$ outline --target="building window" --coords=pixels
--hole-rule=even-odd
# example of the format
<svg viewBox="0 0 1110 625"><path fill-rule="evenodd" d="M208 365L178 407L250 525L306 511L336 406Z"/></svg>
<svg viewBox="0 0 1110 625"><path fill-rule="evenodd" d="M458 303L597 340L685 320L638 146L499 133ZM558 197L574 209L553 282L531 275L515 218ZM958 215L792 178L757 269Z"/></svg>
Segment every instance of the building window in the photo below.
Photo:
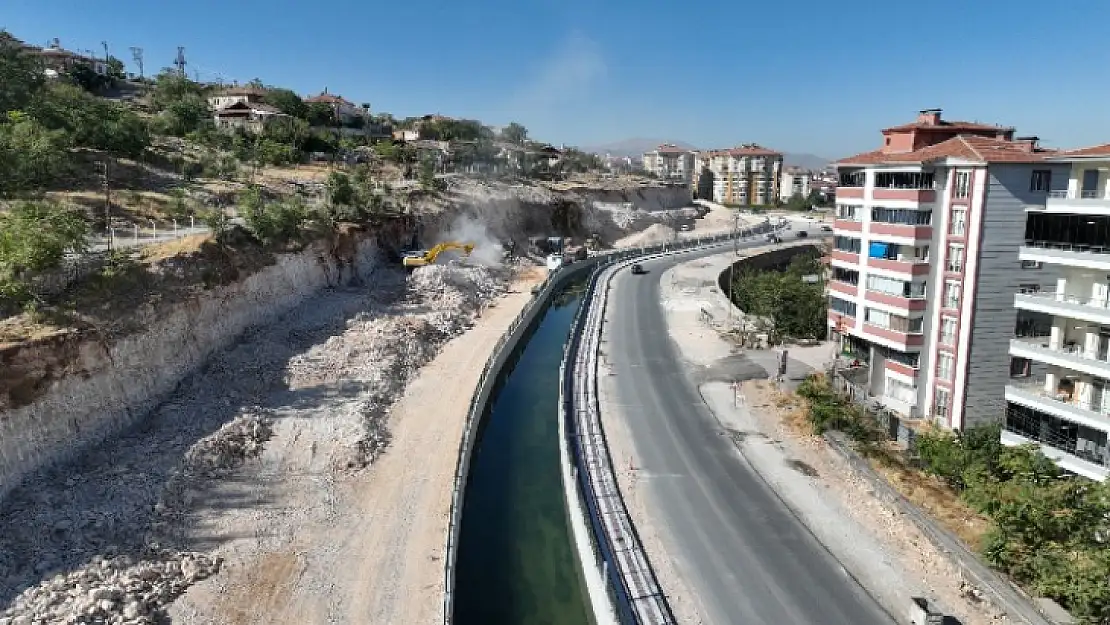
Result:
<svg viewBox="0 0 1110 625"><path fill-rule="evenodd" d="M1042 268L1042 264L1040 261L1022 260L1021 263L1021 268L1027 270L1033 270Z"/></svg>
<svg viewBox="0 0 1110 625"><path fill-rule="evenodd" d="M1026 358L1011 357L1010 362L1010 377L1029 377L1031 373L1031 360Z"/></svg>
<svg viewBox="0 0 1110 625"><path fill-rule="evenodd" d="M964 247L961 245L950 244L948 247L946 271L958 273L963 270L963 261Z"/></svg>
<svg viewBox="0 0 1110 625"><path fill-rule="evenodd" d="M939 387L935 389L933 414L936 419L947 422L949 414L950 390Z"/></svg>
<svg viewBox="0 0 1110 625"><path fill-rule="evenodd" d="M959 306L960 294L960 283L956 281L946 281L945 286L944 300L943 303L944 308L953 309L957 309Z"/></svg>
<svg viewBox="0 0 1110 625"><path fill-rule="evenodd" d="M938 353L937 370L937 375L939 379L951 382L955 366L955 359L952 354L945 352Z"/></svg>
<svg viewBox="0 0 1110 625"><path fill-rule="evenodd" d="M941 321L940 338L941 345L954 346L956 341L957 321L955 317L942 317Z"/></svg>
<svg viewBox="0 0 1110 625"><path fill-rule="evenodd" d="M912 405L916 403L917 388L897 378L888 377L886 381L884 392L885 396L900 402Z"/></svg>
<svg viewBox="0 0 1110 625"><path fill-rule="evenodd" d="M958 171L955 176L955 182L954 199L967 199L970 194L970 171Z"/></svg>
<svg viewBox="0 0 1110 625"><path fill-rule="evenodd" d="M860 206L852 205L838 204L836 208L837 212L837 218L844 220L858 220L858 217Z"/></svg>
<svg viewBox="0 0 1110 625"><path fill-rule="evenodd" d="M1047 170L1034 170L1031 175L1030 188L1030 192L1048 192L1050 188L1051 176L1051 171Z"/></svg>
<svg viewBox="0 0 1110 625"><path fill-rule="evenodd" d="M955 207L951 209L950 216L950 223L949 234L953 236L965 236L967 211L963 208Z"/></svg>
<svg viewBox="0 0 1110 625"><path fill-rule="evenodd" d="M881 207L873 207L871 210L871 220L875 222L904 225L930 225L932 212L928 210L898 209L893 209Z"/></svg>
<svg viewBox="0 0 1110 625"><path fill-rule="evenodd" d="M839 236L835 236L834 239L834 249L841 251L859 254L861 251L861 240L857 238Z"/></svg>
<svg viewBox="0 0 1110 625"><path fill-rule="evenodd" d="M856 317L856 304L852 302L835 297L830 296L828 306L830 311L838 313L845 316Z"/></svg>

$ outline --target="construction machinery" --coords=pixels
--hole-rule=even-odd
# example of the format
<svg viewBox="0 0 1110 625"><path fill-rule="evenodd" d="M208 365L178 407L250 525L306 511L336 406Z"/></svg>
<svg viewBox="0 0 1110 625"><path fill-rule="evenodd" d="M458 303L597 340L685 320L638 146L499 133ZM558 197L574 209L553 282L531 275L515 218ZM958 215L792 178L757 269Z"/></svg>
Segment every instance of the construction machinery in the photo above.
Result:
<svg viewBox="0 0 1110 625"><path fill-rule="evenodd" d="M414 268L434 264L438 256L443 253L449 251L461 251L464 256L469 256L472 252L475 246L469 243L447 242L443 242L426 251L407 252L402 259L402 263L405 267Z"/></svg>

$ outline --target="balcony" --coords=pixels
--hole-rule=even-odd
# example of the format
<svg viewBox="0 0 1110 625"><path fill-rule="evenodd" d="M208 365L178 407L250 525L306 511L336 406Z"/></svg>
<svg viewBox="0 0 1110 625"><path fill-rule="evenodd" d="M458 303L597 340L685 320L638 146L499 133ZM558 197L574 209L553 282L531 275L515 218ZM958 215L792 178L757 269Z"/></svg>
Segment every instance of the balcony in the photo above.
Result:
<svg viewBox="0 0 1110 625"><path fill-rule="evenodd" d="M1044 437L1018 432L1008 424L1001 434L1001 443L1007 446L1018 446L1032 444L1037 445L1044 456L1056 463L1060 467L1071 472L1094 480L1105 481L1110 475L1110 462L1093 457L1089 459L1077 456L1069 450L1059 448L1056 441L1038 440Z"/></svg>
<svg viewBox="0 0 1110 625"><path fill-rule="evenodd" d="M830 280L827 284L829 291L839 293L854 298L858 296L858 284L852 284L847 282L836 280Z"/></svg>
<svg viewBox="0 0 1110 625"><path fill-rule="evenodd" d="M919 349L925 343L923 334L896 330L872 324L865 321L862 327L863 338L902 351L907 351Z"/></svg>
<svg viewBox="0 0 1110 625"><path fill-rule="evenodd" d="M875 235L884 236L884 235L916 240L926 241L931 240L933 232L931 225L916 225L873 222L869 225L869 233Z"/></svg>
<svg viewBox="0 0 1110 625"><path fill-rule="evenodd" d="M1049 290L1049 292L1033 292L1019 293L1015 295L1015 307L1024 310L1080 320L1092 323L1110 325L1110 302L1104 300L1087 297L1081 297L1065 293L1061 294Z"/></svg>
<svg viewBox="0 0 1110 625"><path fill-rule="evenodd" d="M1013 338L1010 342L1010 355L1023 358L1106 379L1110 379L1110 357L1104 356L1100 358L1097 352L1090 352L1077 345L1071 344L1055 348L1051 347L1050 336Z"/></svg>
<svg viewBox="0 0 1110 625"><path fill-rule="evenodd" d="M833 222L833 226L834 232L839 231L862 232L863 228L863 223L860 221L845 219L835 219Z"/></svg>
<svg viewBox="0 0 1110 625"><path fill-rule="evenodd" d="M907 364L888 359L885 362L885 367L889 370L911 378L917 379L916 378L918 372L917 368Z"/></svg>
<svg viewBox="0 0 1110 625"><path fill-rule="evenodd" d="M853 252L835 249L830 254L832 260L856 265L860 265L860 254L857 252Z"/></svg>
<svg viewBox="0 0 1110 625"><path fill-rule="evenodd" d="M899 188L874 188L872 191L872 200L887 200L906 201L918 203L930 203L935 202L936 196L936 192L933 188L921 189Z"/></svg>
<svg viewBox="0 0 1110 625"><path fill-rule="evenodd" d="M1101 214L1110 213L1110 190L1103 191L1093 190L1062 190L1058 191L1049 191L1046 203L1046 210L1050 211Z"/></svg>
<svg viewBox="0 0 1110 625"><path fill-rule="evenodd" d="M911 258L899 255L896 259L867 257L867 264L868 266L889 271L908 274L915 276L921 276L928 275L930 268L928 259Z"/></svg>
<svg viewBox="0 0 1110 625"><path fill-rule="evenodd" d="M927 301L923 298L914 298L894 295L884 292L867 289L864 295L865 300L897 307L908 311L917 312L926 310Z"/></svg>
<svg viewBox="0 0 1110 625"><path fill-rule="evenodd" d="M839 186L836 191L836 195L838 199L864 199L864 187L851 187Z"/></svg>
<svg viewBox="0 0 1110 625"><path fill-rule="evenodd" d="M1005 399L1010 402L1033 409L1054 417L1103 431L1110 431L1110 416L1095 409L1090 401L1081 401L1077 393L1060 390L1053 392L1045 391L1045 379L1035 379L1015 378L1005 387Z"/></svg>

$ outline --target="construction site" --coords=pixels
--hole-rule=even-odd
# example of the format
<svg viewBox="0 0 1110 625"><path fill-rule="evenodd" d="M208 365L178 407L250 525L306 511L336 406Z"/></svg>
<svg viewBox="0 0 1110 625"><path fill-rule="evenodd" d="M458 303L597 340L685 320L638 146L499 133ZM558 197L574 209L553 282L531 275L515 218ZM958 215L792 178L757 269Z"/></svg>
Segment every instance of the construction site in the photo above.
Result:
<svg viewBox="0 0 1110 625"><path fill-rule="evenodd" d="M680 225L698 219L698 235L731 229L732 216L682 210L690 203L682 188L559 188L457 180L443 194L414 201L406 215L374 225L344 224L324 240L264 259L247 242L215 251L203 240L191 251L147 257L143 297L120 297L88 312L88 326L46 328L18 338L8 327L0 351L0 606L0 623L429 623L442 619L442 560L456 456L467 408L484 362L552 265L575 262L597 251L689 235Z"/></svg>

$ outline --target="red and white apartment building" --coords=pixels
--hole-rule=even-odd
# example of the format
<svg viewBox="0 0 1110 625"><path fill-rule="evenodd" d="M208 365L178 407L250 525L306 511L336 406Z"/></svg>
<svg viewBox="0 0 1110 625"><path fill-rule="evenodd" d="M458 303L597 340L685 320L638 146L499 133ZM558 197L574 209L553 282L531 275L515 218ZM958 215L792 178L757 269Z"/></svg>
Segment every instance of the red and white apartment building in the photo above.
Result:
<svg viewBox="0 0 1110 625"><path fill-rule="evenodd" d="M1055 284L1055 276L1041 263L1020 261L1018 251L1024 242L1026 207L1046 204L1051 179L1067 180L1068 166L1045 160L1056 152L1038 147L1036 137L1015 138L1014 128L943 119L939 109L921 111L913 122L884 129L880 148L839 161L834 238L828 287L830 329L850 367L844 371L849 380L902 417L928 419L957 430L980 423L1002 421L1006 413L1005 387L1010 381L1010 341L1017 329L1052 323L1014 308L1014 294L1020 290Z"/></svg>

